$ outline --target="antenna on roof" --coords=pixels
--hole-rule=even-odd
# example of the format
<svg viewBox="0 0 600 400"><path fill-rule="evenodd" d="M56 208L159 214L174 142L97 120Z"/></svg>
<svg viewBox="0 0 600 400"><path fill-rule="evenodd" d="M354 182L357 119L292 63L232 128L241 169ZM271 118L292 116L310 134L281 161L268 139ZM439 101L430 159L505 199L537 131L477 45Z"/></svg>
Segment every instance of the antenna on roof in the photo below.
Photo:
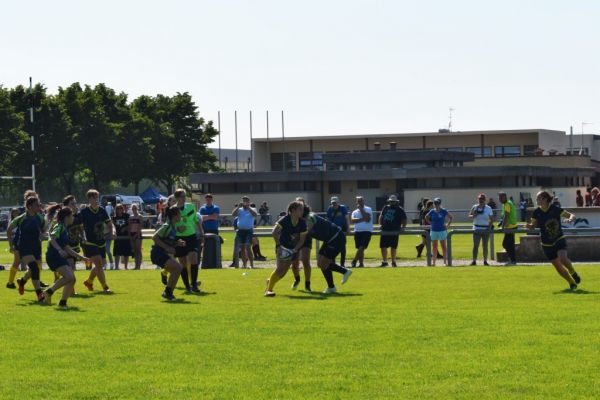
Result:
<svg viewBox="0 0 600 400"><path fill-rule="evenodd" d="M452 114L454 110L454 107L453 109L451 105L449 108L449 116L448 131L451 132L452 132Z"/></svg>

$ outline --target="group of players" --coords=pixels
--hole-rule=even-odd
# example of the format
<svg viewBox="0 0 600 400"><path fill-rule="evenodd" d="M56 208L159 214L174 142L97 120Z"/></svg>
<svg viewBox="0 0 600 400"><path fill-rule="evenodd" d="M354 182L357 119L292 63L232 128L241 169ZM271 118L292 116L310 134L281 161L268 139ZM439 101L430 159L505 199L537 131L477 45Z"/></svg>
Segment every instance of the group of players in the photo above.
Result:
<svg viewBox="0 0 600 400"><path fill-rule="evenodd" d="M107 283L103 268L106 263L106 232L113 232L114 228L110 217L99 203L99 193L95 190L89 190L86 195L89 204L79 208L73 195L64 197L62 204L45 215L41 212L41 201L36 193L30 190L24 193L25 212L13 218L8 228L7 235L14 258L9 275L8 288L17 288L22 296L27 281L31 280L38 301L51 304L53 295L58 289L63 288L59 307L67 307L67 299L75 294L75 265L78 260L90 262L94 265L83 285L92 292L95 278L101 283L103 293L112 293ZM310 255L314 238L322 243L317 258L317 265L321 270L327 284L324 294L337 292L333 276L334 271L342 275L341 284L346 283L353 270L337 265L334 260L346 247L346 237L339 226L311 211L302 198L298 198L287 206L287 214L279 219L273 229L272 235L276 245L276 269L270 274L264 294L267 298L275 296L274 287L291 268L294 275L293 290L298 288L300 281L300 262L302 262L305 276L305 290L311 292L311 278ZM168 300L175 300L173 292L180 276L187 292L200 292L198 279L200 250L202 243L203 230L194 205L186 202L186 191L178 188L166 210L164 224L154 233L151 254L151 262L162 269L161 280L165 286L162 297ZM539 192L536 199L539 206L534 212L529 228L539 227L542 247L557 271L569 284L571 289L576 289L581 280L567 256L566 243L561 227L561 218L566 217L572 220L575 216L551 203L552 197L546 192ZM47 266L56 274L53 286L43 284L40 278L42 258L42 240L48 234L48 243L46 255ZM22 263L28 266L27 272L14 283L17 271Z"/></svg>

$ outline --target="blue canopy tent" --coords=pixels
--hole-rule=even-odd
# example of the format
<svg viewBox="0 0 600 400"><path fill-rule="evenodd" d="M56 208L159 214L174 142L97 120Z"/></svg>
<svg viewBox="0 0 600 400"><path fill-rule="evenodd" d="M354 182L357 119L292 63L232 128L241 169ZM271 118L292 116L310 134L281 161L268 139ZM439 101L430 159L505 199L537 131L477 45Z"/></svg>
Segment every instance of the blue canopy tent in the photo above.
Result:
<svg viewBox="0 0 600 400"><path fill-rule="evenodd" d="M162 199L166 200L167 198L159 193L157 190L152 187L148 187L145 191L140 194L140 196L143 200L145 204L156 204Z"/></svg>

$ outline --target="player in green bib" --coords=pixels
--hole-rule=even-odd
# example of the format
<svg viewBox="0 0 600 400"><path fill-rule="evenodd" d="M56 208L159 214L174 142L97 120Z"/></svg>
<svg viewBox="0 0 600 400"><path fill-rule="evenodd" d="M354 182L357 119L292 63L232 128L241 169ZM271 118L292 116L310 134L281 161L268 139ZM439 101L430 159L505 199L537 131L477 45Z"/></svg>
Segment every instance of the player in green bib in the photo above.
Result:
<svg viewBox="0 0 600 400"><path fill-rule="evenodd" d="M177 247L175 255L178 259L183 268L181 276L187 292L200 293L198 286L199 262L198 257L200 244L200 240L203 236L203 228L195 207L192 203L186 203L186 193L184 189L177 189L174 194L177 207L180 209L181 219L175 226L178 238L185 241L186 245Z"/></svg>

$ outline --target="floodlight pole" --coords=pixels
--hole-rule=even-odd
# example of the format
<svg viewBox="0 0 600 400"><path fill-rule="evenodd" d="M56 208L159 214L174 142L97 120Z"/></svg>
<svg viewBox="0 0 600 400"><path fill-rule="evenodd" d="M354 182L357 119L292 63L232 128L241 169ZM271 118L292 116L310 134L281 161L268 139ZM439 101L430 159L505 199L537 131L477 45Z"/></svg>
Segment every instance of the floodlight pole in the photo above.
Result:
<svg viewBox="0 0 600 400"><path fill-rule="evenodd" d="M35 149L34 126L34 118L33 114L34 110L33 94L32 89L32 77L29 77L29 93L30 107L29 109L31 128L30 136L31 140L32 162L31 169L32 189L35 193L36 189L36 183L35 160Z"/></svg>

